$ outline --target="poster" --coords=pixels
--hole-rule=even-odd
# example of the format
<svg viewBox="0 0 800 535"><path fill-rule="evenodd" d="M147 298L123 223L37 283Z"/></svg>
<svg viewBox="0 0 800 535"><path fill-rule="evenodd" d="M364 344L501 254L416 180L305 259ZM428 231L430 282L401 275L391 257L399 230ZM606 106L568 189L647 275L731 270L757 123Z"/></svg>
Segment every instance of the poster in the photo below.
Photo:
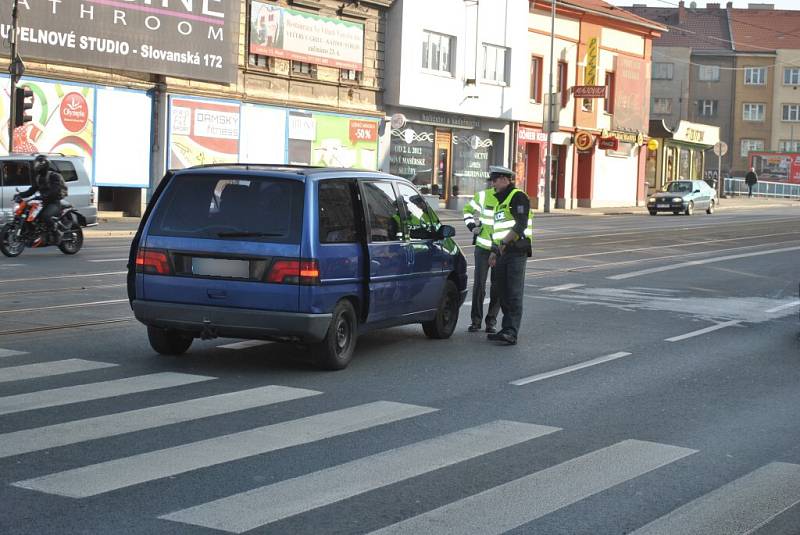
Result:
<svg viewBox="0 0 800 535"><path fill-rule="evenodd" d="M354 168L370 170L377 169L378 120L368 118L360 118L319 113L293 111L289 112L289 163L328 167Z"/></svg>
<svg viewBox="0 0 800 535"><path fill-rule="evenodd" d="M285 8L253 0L251 8L250 49L251 54L275 57L343 69L361 71L363 67L364 39L364 26L361 24Z"/></svg>
<svg viewBox="0 0 800 535"><path fill-rule="evenodd" d="M417 185L430 187L432 183L434 160L434 127L422 124L408 123L403 129L392 129L389 161L390 165L390 173L399 176L406 178Z"/></svg>
<svg viewBox="0 0 800 535"><path fill-rule="evenodd" d="M647 75L647 63L641 59L617 55L616 60L614 99L614 109L612 119L614 129L626 130L636 132L647 132L649 127L649 103L650 81Z"/></svg>
<svg viewBox="0 0 800 535"><path fill-rule="evenodd" d="M170 101L170 147L169 168L180 169L197 165L238 162L239 154L240 120L240 104L227 101L203 100L171 96Z"/></svg>
<svg viewBox="0 0 800 535"><path fill-rule="evenodd" d="M28 80L22 78L17 87L28 87L34 94L34 105L30 113L32 121L14 130L14 151L24 153L50 152L83 157L87 172L92 173L94 152L95 108L95 90L92 86L75 85L63 83ZM10 82L6 77L3 92L4 98L0 99L4 129L9 121L9 96ZM7 136L0 136L4 153L8 153Z"/></svg>
<svg viewBox="0 0 800 535"><path fill-rule="evenodd" d="M129 187L146 188L150 186L151 142L153 102L146 92L133 90L99 86L96 92L96 132L94 184L98 186Z"/></svg>
<svg viewBox="0 0 800 535"><path fill-rule="evenodd" d="M760 181L779 182L784 182L800 184L800 154L795 153L750 152L749 157L750 163L749 167L754 167Z"/></svg>
<svg viewBox="0 0 800 535"><path fill-rule="evenodd" d="M218 0L158 2L148 0L134 3L129 0L30 0L18 2L19 22L18 42L19 52L22 58L120 70L127 70L209 81L230 83L236 81L238 53L240 8L239 2ZM0 0L0 52L8 58L10 54L9 41L12 0Z"/></svg>

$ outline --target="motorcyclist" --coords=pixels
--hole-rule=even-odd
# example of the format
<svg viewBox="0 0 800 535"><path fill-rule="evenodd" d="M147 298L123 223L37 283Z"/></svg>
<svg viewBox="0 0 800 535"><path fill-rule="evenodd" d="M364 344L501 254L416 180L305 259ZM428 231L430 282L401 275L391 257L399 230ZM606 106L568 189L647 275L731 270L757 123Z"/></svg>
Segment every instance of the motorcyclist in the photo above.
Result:
<svg viewBox="0 0 800 535"><path fill-rule="evenodd" d="M16 202L23 198L28 198L38 193L43 202L43 206L38 216L39 221L43 222L54 243L58 243L64 233L58 228L57 219L60 214L60 201L66 197L68 190L62 175L53 169L46 155L37 155L34 161L33 168L34 174L31 181L32 185L28 190L18 193L15 197Z"/></svg>

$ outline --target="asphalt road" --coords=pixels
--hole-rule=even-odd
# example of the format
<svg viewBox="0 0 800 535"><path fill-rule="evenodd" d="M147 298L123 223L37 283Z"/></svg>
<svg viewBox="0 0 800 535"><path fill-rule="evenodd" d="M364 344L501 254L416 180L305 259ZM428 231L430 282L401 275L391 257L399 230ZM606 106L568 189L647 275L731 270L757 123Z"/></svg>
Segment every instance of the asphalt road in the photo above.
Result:
<svg viewBox="0 0 800 535"><path fill-rule="evenodd" d="M528 264L527 296L520 344L510 347L492 345L483 334L467 334L468 308L464 306L457 334L449 341L428 341L416 325L363 335L350 368L336 373L317 371L308 364L302 349L286 345L241 343L237 340L197 341L186 357L159 357L148 346L144 328L133 320L123 287L128 240L89 238L81 254L67 258L55 250L27 251L20 258L0 260L0 533L124 533L128 534L242 532L266 533L651 534L797 534L800 526L800 320L800 212L794 207L677 216L538 217L534 256Z"/></svg>

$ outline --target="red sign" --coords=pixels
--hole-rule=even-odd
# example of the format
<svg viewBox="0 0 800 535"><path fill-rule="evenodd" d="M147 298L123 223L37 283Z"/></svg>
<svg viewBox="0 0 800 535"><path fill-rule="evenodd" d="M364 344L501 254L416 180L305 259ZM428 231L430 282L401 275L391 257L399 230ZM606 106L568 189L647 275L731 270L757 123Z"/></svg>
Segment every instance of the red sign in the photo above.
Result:
<svg viewBox="0 0 800 535"><path fill-rule="evenodd" d="M618 150L619 146L619 140L616 138L600 138L598 144L598 148L601 150Z"/></svg>
<svg viewBox="0 0 800 535"><path fill-rule="evenodd" d="M547 134L541 131L520 125L518 128L518 142L547 142Z"/></svg>
<svg viewBox="0 0 800 535"><path fill-rule="evenodd" d="M369 121L351 120L349 124L349 139L353 142L373 142L378 140L378 128L376 122Z"/></svg>
<svg viewBox="0 0 800 535"><path fill-rule="evenodd" d="M749 167L754 167L760 181L784 182L800 184L800 153L753 152L749 152Z"/></svg>
<svg viewBox="0 0 800 535"><path fill-rule="evenodd" d="M573 89L573 94L574 98L583 98L587 99L600 98L606 98L606 86L574 86Z"/></svg>
<svg viewBox="0 0 800 535"><path fill-rule="evenodd" d="M89 112L88 105L84 97L79 92L70 92L62 100L60 108L60 115L62 123L66 129L72 132L80 132L86 127L89 117Z"/></svg>

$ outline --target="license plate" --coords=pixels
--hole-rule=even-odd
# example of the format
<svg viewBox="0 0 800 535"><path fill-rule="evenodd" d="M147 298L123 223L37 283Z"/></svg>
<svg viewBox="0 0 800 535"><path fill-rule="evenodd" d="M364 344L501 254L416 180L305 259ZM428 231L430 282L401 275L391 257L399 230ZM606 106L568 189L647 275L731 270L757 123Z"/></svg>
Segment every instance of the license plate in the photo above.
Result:
<svg viewBox="0 0 800 535"><path fill-rule="evenodd" d="M668 208L671 206L668 204L656 204L656 208Z"/></svg>
<svg viewBox="0 0 800 535"><path fill-rule="evenodd" d="M250 262L246 260L240 260L194 257L192 257L192 275L198 275L235 278L249 278L250 274Z"/></svg>

